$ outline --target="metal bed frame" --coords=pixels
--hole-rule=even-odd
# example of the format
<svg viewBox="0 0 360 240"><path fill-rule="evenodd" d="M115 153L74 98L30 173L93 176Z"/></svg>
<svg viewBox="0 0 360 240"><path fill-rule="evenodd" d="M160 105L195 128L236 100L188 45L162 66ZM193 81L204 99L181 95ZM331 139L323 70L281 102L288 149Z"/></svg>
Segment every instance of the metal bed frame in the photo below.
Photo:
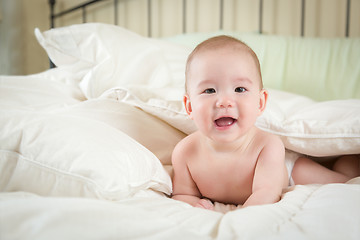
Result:
<svg viewBox="0 0 360 240"><path fill-rule="evenodd" d="M57 13L55 11L56 0L49 0L50 12L50 28L55 28L55 19L59 18L70 13L77 11L82 11L82 23L87 23L87 6L95 4L99 2L113 2L114 6L114 24L118 26L118 2L123 0L88 0L81 4L76 6ZM147 36L152 38L152 12L151 10L152 0L147 0ZM263 33L263 12L264 0L259 0L258 32L261 34ZM186 27L187 25L186 19L187 15L186 9L187 0L182 0L182 33L186 33L187 31ZM300 34L303 38L304 35L305 23L305 8L306 0L301 0L301 30ZM350 13L350 8L351 0L347 0L346 11L346 16L345 37L349 37ZM224 13L224 0L220 0L219 3L220 4L219 9L220 9L219 16L219 29L223 31ZM56 67L50 59L50 68Z"/></svg>
<svg viewBox="0 0 360 240"><path fill-rule="evenodd" d="M85 1L84 3L57 13L55 11L56 0L49 0L50 10L50 27L53 28L55 27L55 19L56 19L69 13L80 10L82 11L82 22L85 23L87 22L86 15L86 8L90 5L100 2L112 1L114 5L114 24L118 26L118 2L123 0L95 0ZM151 8L152 0L147 0L147 31L148 37L152 37L152 13ZM346 11L346 16L345 37L349 37L350 14L350 10L351 0L347 0ZM301 0L301 31L300 35L304 37L305 21L305 8L306 0ZM259 0L259 23L258 32L263 34L263 12L264 0ZM186 19L187 14L186 9L187 0L182 0L182 19L183 17L182 26L182 32L187 33L186 24L187 26ZM219 29L222 30L223 29L224 7L224 0L220 0L220 10Z"/></svg>

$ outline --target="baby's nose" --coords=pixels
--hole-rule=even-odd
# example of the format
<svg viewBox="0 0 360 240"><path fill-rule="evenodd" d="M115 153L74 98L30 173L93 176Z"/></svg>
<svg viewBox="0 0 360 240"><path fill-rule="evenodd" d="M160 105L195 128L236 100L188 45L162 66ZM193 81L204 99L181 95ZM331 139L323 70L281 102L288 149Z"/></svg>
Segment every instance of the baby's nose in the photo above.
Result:
<svg viewBox="0 0 360 240"><path fill-rule="evenodd" d="M228 96L221 96L223 97L219 97L218 102L217 100L216 106L219 108L230 108L234 106L234 102L232 98Z"/></svg>

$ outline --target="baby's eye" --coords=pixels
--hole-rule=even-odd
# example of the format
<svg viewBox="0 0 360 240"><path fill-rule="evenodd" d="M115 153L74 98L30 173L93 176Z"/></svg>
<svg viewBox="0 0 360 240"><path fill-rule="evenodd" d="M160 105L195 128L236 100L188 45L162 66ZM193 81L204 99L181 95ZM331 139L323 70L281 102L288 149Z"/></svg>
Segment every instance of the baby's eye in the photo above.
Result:
<svg viewBox="0 0 360 240"><path fill-rule="evenodd" d="M237 87L236 89L235 87L235 92L242 93L246 91L248 91L243 87Z"/></svg>
<svg viewBox="0 0 360 240"><path fill-rule="evenodd" d="M216 92L214 88L207 88L209 89L205 89L203 93L210 94L212 94Z"/></svg>

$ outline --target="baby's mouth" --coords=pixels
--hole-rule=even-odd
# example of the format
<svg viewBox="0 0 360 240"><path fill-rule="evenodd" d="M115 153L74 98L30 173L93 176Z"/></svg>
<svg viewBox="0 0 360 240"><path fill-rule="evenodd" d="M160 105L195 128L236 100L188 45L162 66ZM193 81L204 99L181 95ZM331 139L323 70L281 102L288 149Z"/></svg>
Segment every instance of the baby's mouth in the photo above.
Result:
<svg viewBox="0 0 360 240"><path fill-rule="evenodd" d="M219 127L227 127L233 125L237 120L233 118L229 117L222 117L216 120L215 121L216 126Z"/></svg>

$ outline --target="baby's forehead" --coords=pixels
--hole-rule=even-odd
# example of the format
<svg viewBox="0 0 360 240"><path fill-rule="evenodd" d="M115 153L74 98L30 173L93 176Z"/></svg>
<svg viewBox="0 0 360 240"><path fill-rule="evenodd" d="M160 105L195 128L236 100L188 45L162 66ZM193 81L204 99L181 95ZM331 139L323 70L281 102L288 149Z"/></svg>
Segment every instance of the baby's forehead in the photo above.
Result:
<svg viewBox="0 0 360 240"><path fill-rule="evenodd" d="M236 61L236 59L241 59L249 63L255 68L257 68L257 61L256 56L252 56L254 55L245 47L241 46L240 47L234 46L236 47L230 46L224 46L220 48L215 48L201 49L203 50L197 52L192 58L191 62L188 64L192 65L193 62L207 62L207 60L212 61L224 61L223 57L232 59Z"/></svg>
<svg viewBox="0 0 360 240"><path fill-rule="evenodd" d="M223 56L225 53L228 57L229 56L237 58L247 58L252 57L250 52L248 51L244 48L240 48L234 47L236 48L226 47L222 47L224 48L210 49L205 49L197 54L199 55L197 56L212 56L215 58L218 56Z"/></svg>
<svg viewBox="0 0 360 240"><path fill-rule="evenodd" d="M245 45L239 44L235 44L228 46L223 46L215 48L207 48L199 49L193 56L189 63L188 61L187 72L187 81L191 80L191 71L198 71L196 66L202 65L208 60L214 63L214 61L221 61L225 60L219 55L226 54L228 56L236 58L243 59L242 61L245 61L251 65L247 66L254 70L259 77L258 79L260 88L262 88L261 72L259 63L257 59L257 56L253 53L251 49Z"/></svg>
<svg viewBox="0 0 360 240"><path fill-rule="evenodd" d="M193 59L199 57L214 56L212 55L218 56L224 53L230 54L231 56L238 57L254 57L251 52L246 46L238 44L234 44L232 45L227 45L216 47L210 48L204 48L200 50L196 53L194 54Z"/></svg>

